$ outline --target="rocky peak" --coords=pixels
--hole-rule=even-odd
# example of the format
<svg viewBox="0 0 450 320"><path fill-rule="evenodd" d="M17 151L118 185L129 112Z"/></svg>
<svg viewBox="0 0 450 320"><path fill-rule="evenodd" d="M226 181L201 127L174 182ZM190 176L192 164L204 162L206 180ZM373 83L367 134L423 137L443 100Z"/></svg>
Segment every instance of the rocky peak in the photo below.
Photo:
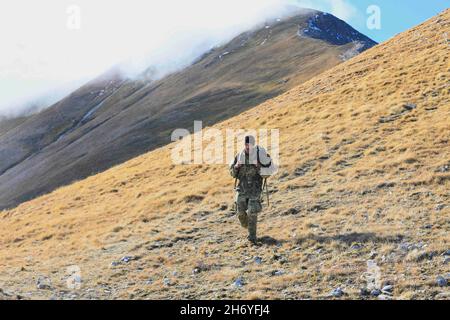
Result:
<svg viewBox="0 0 450 320"><path fill-rule="evenodd" d="M299 35L316 39L320 39L334 45L344 45L350 43L354 43L358 44L358 51L361 52L375 46L377 43L353 28L345 22L330 14L317 11L311 15L307 22L307 26L300 26Z"/></svg>

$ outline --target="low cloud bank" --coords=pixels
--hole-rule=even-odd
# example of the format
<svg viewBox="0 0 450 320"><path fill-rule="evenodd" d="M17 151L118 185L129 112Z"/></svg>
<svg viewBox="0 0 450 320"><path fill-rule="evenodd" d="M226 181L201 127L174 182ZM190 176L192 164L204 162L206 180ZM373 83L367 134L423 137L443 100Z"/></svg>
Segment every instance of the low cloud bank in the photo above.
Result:
<svg viewBox="0 0 450 320"><path fill-rule="evenodd" d="M212 48L225 43L237 35L258 25L269 19L282 18L304 7L330 11L341 15L350 14L353 9L345 0L321 0L317 1L299 0L234 0L222 1L202 0L180 1L146 1L130 0L126 1L88 0L69 1L65 0L43 0L35 3L23 0L11 0L8 5L0 4L0 34L6 49L0 52L0 105L0 116L15 116L29 112L36 112L56 102L88 80L94 78L114 66L120 65L120 69L126 77L137 78L149 67L153 69L152 77L159 78L188 66L198 57Z"/></svg>

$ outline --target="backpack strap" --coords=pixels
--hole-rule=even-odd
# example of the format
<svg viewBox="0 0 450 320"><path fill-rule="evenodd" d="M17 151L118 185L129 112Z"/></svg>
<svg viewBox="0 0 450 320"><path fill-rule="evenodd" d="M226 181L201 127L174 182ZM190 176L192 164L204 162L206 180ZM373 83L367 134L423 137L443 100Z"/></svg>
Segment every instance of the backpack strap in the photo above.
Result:
<svg viewBox="0 0 450 320"><path fill-rule="evenodd" d="M232 166L235 166L237 163L238 155L236 155Z"/></svg>
<svg viewBox="0 0 450 320"><path fill-rule="evenodd" d="M257 162L264 168L269 168L271 166L272 162L271 160L269 163L270 164L264 165L262 162L261 164L259 153L259 146L257 146Z"/></svg>
<svg viewBox="0 0 450 320"><path fill-rule="evenodd" d="M229 168L230 174L233 178L237 179L238 173L236 169L235 168L236 165L238 161L238 154L234 159L233 163L231 164ZM236 181L235 184L236 186Z"/></svg>

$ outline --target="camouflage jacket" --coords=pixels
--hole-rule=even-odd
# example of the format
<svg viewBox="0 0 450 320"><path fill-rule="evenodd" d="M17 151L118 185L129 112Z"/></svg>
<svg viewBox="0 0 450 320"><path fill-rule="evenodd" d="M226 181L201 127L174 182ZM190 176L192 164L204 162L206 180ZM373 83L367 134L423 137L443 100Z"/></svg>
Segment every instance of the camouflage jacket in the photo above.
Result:
<svg viewBox="0 0 450 320"><path fill-rule="evenodd" d="M246 156L246 163L241 165L242 166L238 169L235 168L235 164L237 163L237 155L234 162L230 167L230 172L231 176L239 180L237 191L241 196L245 196L251 198L259 198L261 195L263 182L263 178L260 176L258 167L253 164L249 164L248 156Z"/></svg>

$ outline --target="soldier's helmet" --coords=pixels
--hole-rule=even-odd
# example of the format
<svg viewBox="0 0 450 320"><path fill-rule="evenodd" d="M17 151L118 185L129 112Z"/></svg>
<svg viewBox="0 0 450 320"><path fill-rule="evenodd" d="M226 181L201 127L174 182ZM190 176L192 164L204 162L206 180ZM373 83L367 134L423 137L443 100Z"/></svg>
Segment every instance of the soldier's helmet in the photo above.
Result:
<svg viewBox="0 0 450 320"><path fill-rule="evenodd" d="M254 137L250 135L248 136L246 136L245 139L245 144L249 144L253 146L254 146L256 142L255 137Z"/></svg>

